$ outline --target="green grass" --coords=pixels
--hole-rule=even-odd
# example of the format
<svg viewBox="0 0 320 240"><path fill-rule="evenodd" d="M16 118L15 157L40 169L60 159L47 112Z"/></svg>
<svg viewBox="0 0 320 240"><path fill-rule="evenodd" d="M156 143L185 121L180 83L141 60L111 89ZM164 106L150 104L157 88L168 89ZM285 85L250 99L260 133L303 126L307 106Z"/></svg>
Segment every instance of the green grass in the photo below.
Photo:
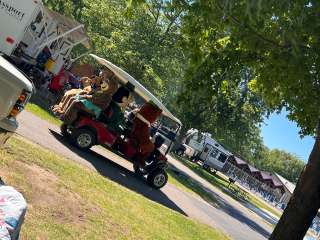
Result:
<svg viewBox="0 0 320 240"><path fill-rule="evenodd" d="M182 175L178 174L174 171L170 169L167 170L169 177L169 182L184 191L200 196L201 198L215 206L217 206L217 201L212 194L209 193L200 186L194 181Z"/></svg>
<svg viewBox="0 0 320 240"><path fill-rule="evenodd" d="M222 178L217 175L215 176L203 170L200 166L196 164L182 159L177 156L174 157L179 160L193 171L208 181L215 186L222 190L229 195L237 200L244 200L246 199L252 204L259 208L265 209L270 212L279 217L282 215L277 211L276 211L261 200L253 196L254 195L245 194L243 190L234 185L228 187L229 182ZM212 203L215 203L216 201L214 197L193 181L182 176L178 176L178 175L171 171L169 174L169 182L175 185L181 189L190 193L196 194L203 198L203 199ZM60 125L61 121L50 113L39 106L33 103L29 103L26 108L26 110L32 113L40 118L49 122L56 125Z"/></svg>
<svg viewBox="0 0 320 240"><path fill-rule="evenodd" d="M21 138L12 137L9 141L7 147L0 151L0 174L8 184L13 185L23 193L29 205L26 219L21 234L22 239L157 239L199 239L226 240L230 238L207 226L194 221L157 203L151 201L138 194L127 189L122 186L103 177L97 173L64 158L52 152L30 143Z"/></svg>
<svg viewBox="0 0 320 240"><path fill-rule="evenodd" d="M233 184L229 186L229 182L225 179L221 177L218 175L214 175L205 171L202 167L195 163L185 160L180 157L175 155L174 157L194 172L209 182L213 185L221 190L236 200L247 201L253 205L261 209L264 209L270 212L276 216L279 217L281 216L281 212L277 211L270 206L269 205L258 198L249 193L248 193L241 189L237 186Z"/></svg>
<svg viewBox="0 0 320 240"><path fill-rule="evenodd" d="M37 116L43 120L45 120L51 123L56 125L60 125L62 123L61 120L52 115L52 114L39 106L33 103L28 103L26 107L26 110L32 113Z"/></svg>

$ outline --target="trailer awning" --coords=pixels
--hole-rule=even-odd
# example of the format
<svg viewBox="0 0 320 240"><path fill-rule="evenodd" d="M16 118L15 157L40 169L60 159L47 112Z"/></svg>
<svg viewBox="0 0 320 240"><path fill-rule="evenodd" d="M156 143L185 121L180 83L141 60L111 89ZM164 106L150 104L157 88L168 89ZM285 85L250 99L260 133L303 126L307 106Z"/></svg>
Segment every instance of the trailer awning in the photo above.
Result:
<svg viewBox="0 0 320 240"><path fill-rule="evenodd" d="M85 30L84 25L72 19L62 15L44 6L43 5L43 10L44 14L45 14L54 21L58 23L59 33L61 33L57 36L49 40L42 44L39 48L43 47L50 44L55 41L63 37L66 37L70 39L73 43L80 44L80 43L86 47L86 48L90 48L90 42Z"/></svg>

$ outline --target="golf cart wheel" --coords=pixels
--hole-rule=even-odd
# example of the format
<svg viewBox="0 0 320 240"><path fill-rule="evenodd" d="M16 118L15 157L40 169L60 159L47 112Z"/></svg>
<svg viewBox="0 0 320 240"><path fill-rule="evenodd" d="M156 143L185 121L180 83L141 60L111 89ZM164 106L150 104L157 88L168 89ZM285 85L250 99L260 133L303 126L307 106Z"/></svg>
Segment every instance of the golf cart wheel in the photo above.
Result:
<svg viewBox="0 0 320 240"><path fill-rule="evenodd" d="M96 143L96 138L95 134L91 130L83 128L79 128L81 129L77 129L72 132L72 136L73 142L77 148L84 150L88 150L89 149Z"/></svg>
<svg viewBox="0 0 320 240"><path fill-rule="evenodd" d="M162 169L157 169L148 175L147 180L148 184L154 188L157 189L159 189L166 185L166 184L168 180L168 176L166 172Z"/></svg>
<svg viewBox="0 0 320 240"><path fill-rule="evenodd" d="M66 137L69 135L68 132L68 126L66 124L62 123L62 125L60 127L60 131L63 136Z"/></svg>

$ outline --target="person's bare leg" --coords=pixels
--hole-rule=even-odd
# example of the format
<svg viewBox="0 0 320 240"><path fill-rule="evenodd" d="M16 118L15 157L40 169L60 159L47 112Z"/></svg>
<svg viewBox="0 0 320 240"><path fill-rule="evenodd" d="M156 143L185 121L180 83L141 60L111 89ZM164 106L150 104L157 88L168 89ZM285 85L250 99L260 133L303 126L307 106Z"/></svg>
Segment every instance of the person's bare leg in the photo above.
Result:
<svg viewBox="0 0 320 240"><path fill-rule="evenodd" d="M60 111L63 112L66 110L69 105L70 103L71 105L71 99L75 97L76 94L70 94L66 96L65 97L64 101L60 104Z"/></svg>
<svg viewBox="0 0 320 240"><path fill-rule="evenodd" d="M65 113L64 116L64 123L68 125L72 124L76 119L77 119L79 110L82 108L83 104L80 102L73 102L69 107Z"/></svg>
<svg viewBox="0 0 320 240"><path fill-rule="evenodd" d="M67 113L68 111L71 107L73 103L78 102L78 99L74 96L68 99L70 100L67 101L65 105L61 110L61 114Z"/></svg>

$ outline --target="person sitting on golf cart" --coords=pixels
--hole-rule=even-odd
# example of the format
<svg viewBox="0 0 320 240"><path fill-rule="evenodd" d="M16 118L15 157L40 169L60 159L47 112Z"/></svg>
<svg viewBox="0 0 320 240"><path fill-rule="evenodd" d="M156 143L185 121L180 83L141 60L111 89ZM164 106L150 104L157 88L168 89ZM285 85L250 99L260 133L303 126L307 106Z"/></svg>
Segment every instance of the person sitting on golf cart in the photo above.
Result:
<svg viewBox="0 0 320 240"><path fill-rule="evenodd" d="M131 94L130 94L133 90L123 86L121 86L112 97L112 100L108 108L103 112L102 113L98 119L100 121L106 124L108 129L109 130L114 133L120 136L123 132L123 127L125 124L125 119L123 111L127 107L131 100Z"/></svg>
<svg viewBox="0 0 320 240"><path fill-rule="evenodd" d="M53 105L52 111L57 114L63 115L68 109L72 104L73 102L78 101L81 97L81 96L94 94L95 92L101 90L101 85L105 80L110 79L113 75L113 74L110 70L105 68L100 72L99 76L92 76L91 78L85 77L81 78L83 89L72 89L66 92L60 103L54 106Z"/></svg>
<svg viewBox="0 0 320 240"><path fill-rule="evenodd" d="M145 163L147 159L154 150L154 145L150 139L150 130L151 124L155 122L161 114L162 110L152 102L146 102L138 112L133 122L133 127L132 131L130 135L130 140L137 146L138 152L135 157L135 159L138 163L141 168L145 168Z"/></svg>
<svg viewBox="0 0 320 240"><path fill-rule="evenodd" d="M84 112L89 114L97 118L100 116L101 112L108 108L108 107L111 102L113 94L117 91L118 87L118 83L114 75L107 80L108 79L103 79L100 89L96 91L92 94L81 95L77 95L76 97L69 107L64 115L64 120L65 124L70 125L78 119L79 112Z"/></svg>
<svg viewBox="0 0 320 240"><path fill-rule="evenodd" d="M66 92L63 97L59 104L53 106L52 109L53 113L60 114L64 114L67 109L70 105L73 100L71 99L77 95L81 95L90 94L92 91L91 85L95 80L94 78L82 77L80 80L82 84L83 88L76 89L72 89Z"/></svg>

